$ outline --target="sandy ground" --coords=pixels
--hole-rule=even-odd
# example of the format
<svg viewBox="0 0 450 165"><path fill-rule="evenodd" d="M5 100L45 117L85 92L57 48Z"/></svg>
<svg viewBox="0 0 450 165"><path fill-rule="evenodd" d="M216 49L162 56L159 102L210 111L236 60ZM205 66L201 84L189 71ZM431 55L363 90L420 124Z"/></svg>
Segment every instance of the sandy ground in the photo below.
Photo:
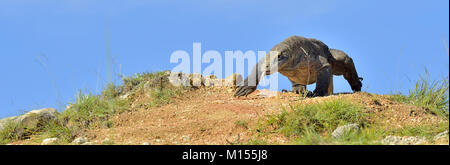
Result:
<svg viewBox="0 0 450 165"><path fill-rule="evenodd" d="M276 97L262 97L259 90L245 98L232 98L233 90L225 88L202 88L197 90L184 93L180 98L175 99L173 103L160 107L147 108L146 106L138 106L152 99L146 96L140 97L133 102L133 111L120 114L113 118L115 126L111 128L104 128L89 130L86 135L93 143L100 144L107 138L115 144L141 144L145 142L155 145L198 145L215 145L232 144L246 142L254 136L257 124L268 115L281 112L282 108L301 104L315 103L335 99L347 99L361 103L369 113L375 114L371 120L382 126L393 128L400 128L406 126L442 122L443 120L426 112L422 109L414 106L401 104L388 100L386 96L364 93L333 95L334 96L303 99L299 99L298 95L290 93L276 93ZM272 134L265 139L270 143L287 144L289 139L279 134ZM263 93L270 93L265 90ZM247 124L237 124L238 122Z"/></svg>

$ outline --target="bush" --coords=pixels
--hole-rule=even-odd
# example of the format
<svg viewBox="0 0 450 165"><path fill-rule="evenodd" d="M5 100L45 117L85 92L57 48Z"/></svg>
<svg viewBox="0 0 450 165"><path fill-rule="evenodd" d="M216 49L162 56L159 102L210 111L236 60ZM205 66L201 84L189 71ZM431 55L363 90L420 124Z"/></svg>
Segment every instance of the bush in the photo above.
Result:
<svg viewBox="0 0 450 165"><path fill-rule="evenodd" d="M77 136L83 133L85 129L96 127L112 127L113 123L110 119L113 115L129 110L130 104L128 100L117 97L129 92L151 92L146 94L151 96L151 106L158 106L170 103L173 97L180 95L187 87L175 87L170 85L167 72L156 72L154 73L142 73L132 76L123 78L123 85L119 86L112 84L107 85L100 95L86 94L81 93L76 96L76 101L70 104L67 109L57 116L57 120L47 123L42 123L38 129L34 128L26 128L23 126L12 123L8 124L0 132L0 144L4 144L12 141L25 139L32 135L39 135L43 137L58 137L62 142L69 143Z"/></svg>
<svg viewBox="0 0 450 165"><path fill-rule="evenodd" d="M150 104L152 107L159 106L171 103L173 97L179 96L183 92L190 87L177 87L170 84L168 76L170 75L165 71L160 71L162 72L148 73L136 74L133 76L123 78L123 85L116 90L111 88L110 91L118 91L119 94L126 94L124 93L133 94L139 93L144 94L151 96L151 102Z"/></svg>
<svg viewBox="0 0 450 165"><path fill-rule="evenodd" d="M46 130L46 126L52 122L54 121L38 120L34 121L33 124L29 124L23 123L19 121L15 121L14 119L11 119L4 124L3 129L0 130L0 144L4 144L9 142L12 141L22 140L30 138L33 135L37 134ZM27 117L29 118L33 118L37 119L38 114L31 114Z"/></svg>
<svg viewBox="0 0 450 165"><path fill-rule="evenodd" d="M101 124L105 125L109 118L113 115L128 110L129 106L128 101L117 99L119 98L109 99L103 99L99 96L88 94L79 94L77 97L76 102L72 105L60 115L61 120L66 124L70 126L74 126L80 128L88 128L91 126L102 126L98 124Z"/></svg>
<svg viewBox="0 0 450 165"><path fill-rule="evenodd" d="M77 136L83 133L84 130L94 127L111 127L112 125L110 117L116 114L126 111L129 107L128 101L115 98L103 97L90 94L82 94L80 93L77 97L76 101L67 109L59 115L57 120L46 125L45 124L44 130L41 134L47 137L57 137L64 142L69 143Z"/></svg>
<svg viewBox="0 0 450 165"><path fill-rule="evenodd" d="M6 144L12 141L20 140L24 139L25 135L24 136L25 132L24 133L25 128L21 125L15 122L9 121L11 122L5 123L4 128L0 130L0 144Z"/></svg>
<svg viewBox="0 0 450 165"><path fill-rule="evenodd" d="M406 126L406 127L389 130L389 134L391 134L401 136L417 136L426 137L431 140L434 136L440 133L449 129L449 123L447 122L443 122L441 123L436 123L424 125Z"/></svg>
<svg viewBox="0 0 450 165"><path fill-rule="evenodd" d="M431 81L428 77L428 73L425 78L421 76L416 83L414 88L409 92L408 99L411 103L417 106L423 107L427 109L432 113L442 116L446 116L448 119L449 101L449 92L448 94L449 86L448 77L442 79L438 81Z"/></svg>
<svg viewBox="0 0 450 165"><path fill-rule="evenodd" d="M431 113L443 117L448 118L449 114L449 84L448 77L442 78L441 80L437 80L433 81L428 78L428 73L425 77L421 76L419 78L416 82L413 88L410 90L408 95L396 94L389 96L389 99L397 102L411 104L416 106L421 107L427 110Z"/></svg>
<svg viewBox="0 0 450 165"><path fill-rule="evenodd" d="M322 133L331 134L332 131L339 126L352 123L356 123L362 125L366 125L368 124L365 119L367 115L360 106L353 103L347 100L333 100L331 101L326 101L322 103L315 104L299 105L294 108L291 107L292 111L288 113L285 109L281 114L273 116L268 120L268 124L272 125L278 128L280 132L287 136L293 136L291 135L300 136L311 136L317 133Z"/></svg>
<svg viewBox="0 0 450 165"><path fill-rule="evenodd" d="M146 83L149 83L149 87L157 87L164 88L164 86L166 86L170 85L168 80L168 76L165 71L160 71L162 72L146 73L139 73L129 77L124 77L122 78L123 84L120 88L119 91L120 94L126 93L133 90L138 90L143 88ZM163 87L160 86L163 85Z"/></svg>

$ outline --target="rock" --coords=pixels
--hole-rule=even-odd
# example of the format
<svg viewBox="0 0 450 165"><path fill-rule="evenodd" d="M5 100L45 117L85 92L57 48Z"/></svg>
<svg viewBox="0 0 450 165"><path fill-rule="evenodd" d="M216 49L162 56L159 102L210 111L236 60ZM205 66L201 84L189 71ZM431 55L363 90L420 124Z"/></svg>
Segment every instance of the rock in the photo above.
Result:
<svg viewBox="0 0 450 165"><path fill-rule="evenodd" d="M165 70L163 76L170 76L171 72L170 70L166 70L166 72Z"/></svg>
<svg viewBox="0 0 450 165"><path fill-rule="evenodd" d="M384 139L383 139L381 143L385 145L417 145L426 144L427 142L426 138L424 137L413 137L407 136L403 137L397 136L388 136Z"/></svg>
<svg viewBox="0 0 450 165"><path fill-rule="evenodd" d="M130 94L131 93L127 93L118 97L120 98L119 99L123 100L127 100L129 98Z"/></svg>
<svg viewBox="0 0 450 165"><path fill-rule="evenodd" d="M72 140L72 144L80 145L88 142L88 138L84 137L80 137L76 138L73 142Z"/></svg>
<svg viewBox="0 0 450 165"><path fill-rule="evenodd" d="M241 74L235 73L225 79L225 83L224 85L228 87L233 87L233 88L237 86L237 84L238 84L243 81L243 76Z"/></svg>
<svg viewBox="0 0 450 165"><path fill-rule="evenodd" d="M56 119L57 111L56 109L50 108L44 108L46 109L33 110L20 116L11 117L3 119L0 120L0 130L2 130L8 123L13 122L13 123L21 125L27 128L34 128L39 126L39 124L45 123Z"/></svg>
<svg viewBox="0 0 450 165"><path fill-rule="evenodd" d="M44 108L46 109L34 110L29 112L23 115L19 116L16 120L22 124L22 125L29 126L37 126L35 125L41 122L47 122L56 119L57 110L53 108Z"/></svg>
<svg viewBox="0 0 450 165"><path fill-rule="evenodd" d="M210 87L223 87L223 86L235 88L243 79L242 75L235 73L232 75L224 79L217 79L217 76L214 75L204 76L200 74L196 73L189 74L180 72L171 72L169 78L168 78L170 83L174 86L192 86L199 87L203 86Z"/></svg>
<svg viewBox="0 0 450 165"><path fill-rule="evenodd" d="M84 143L80 145L96 145L92 142L86 142Z"/></svg>
<svg viewBox="0 0 450 165"><path fill-rule="evenodd" d="M278 92L276 91L270 91L266 89L263 89L262 91L261 89L257 95L259 97L264 98L268 98L277 96Z"/></svg>
<svg viewBox="0 0 450 165"><path fill-rule="evenodd" d="M142 145L151 145L151 144L147 142L143 142L145 143L142 143Z"/></svg>
<svg viewBox="0 0 450 165"><path fill-rule="evenodd" d="M174 86L190 86L190 82L189 75L185 73L179 72L171 72L169 78L169 82Z"/></svg>
<svg viewBox="0 0 450 165"><path fill-rule="evenodd" d="M109 138L105 138L104 141L103 139L101 143L103 144L110 145L114 144L114 141L110 140Z"/></svg>
<svg viewBox="0 0 450 165"><path fill-rule="evenodd" d="M449 130L442 132L435 136L434 139L436 141L441 140L439 139L447 138L448 140L449 136Z"/></svg>
<svg viewBox="0 0 450 165"><path fill-rule="evenodd" d="M42 145L52 145L56 144L59 140L58 138L46 138L48 139L44 139L41 144Z"/></svg>
<svg viewBox="0 0 450 165"><path fill-rule="evenodd" d="M190 136L182 136L182 140L185 142L187 142L191 140Z"/></svg>
<svg viewBox="0 0 450 165"><path fill-rule="evenodd" d="M217 101L213 101L212 104L224 104L226 102L223 100L215 100Z"/></svg>
<svg viewBox="0 0 450 165"><path fill-rule="evenodd" d="M190 74L189 77L190 81L190 85L195 86L193 87L198 87L203 86L203 77L202 75L197 73L192 73L194 74Z"/></svg>
<svg viewBox="0 0 450 165"><path fill-rule="evenodd" d="M217 77L214 75L211 75L203 77L203 84L208 87L216 86L214 85L217 84Z"/></svg>
<svg viewBox="0 0 450 165"><path fill-rule="evenodd" d="M343 136L346 133L350 131L358 131L360 127L359 126L358 124L347 124L349 125L340 126L337 128L332 132L332 136L335 138L339 138Z"/></svg>
<svg viewBox="0 0 450 165"><path fill-rule="evenodd" d="M66 106L66 110L71 109L73 106L73 104L69 104Z"/></svg>

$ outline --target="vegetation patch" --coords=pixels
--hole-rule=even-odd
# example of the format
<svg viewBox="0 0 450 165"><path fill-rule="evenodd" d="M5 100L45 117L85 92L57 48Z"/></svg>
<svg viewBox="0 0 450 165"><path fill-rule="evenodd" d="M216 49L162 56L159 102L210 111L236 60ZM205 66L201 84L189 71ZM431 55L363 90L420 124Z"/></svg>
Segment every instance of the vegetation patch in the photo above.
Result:
<svg viewBox="0 0 450 165"><path fill-rule="evenodd" d="M136 100L136 97L143 95L151 97L150 107L155 107L165 105L171 103L172 98L176 97L180 95L184 92L190 89L190 87L179 86L179 87L171 85L169 81L169 73L171 72L165 71L160 72L150 73L142 73L134 75L129 77L123 78L123 85L119 87L115 92L119 95L128 95L131 100Z"/></svg>
<svg viewBox="0 0 450 165"><path fill-rule="evenodd" d="M253 138L255 139L251 139L246 142L241 144L242 145L269 145L269 144L266 140L262 139L261 139Z"/></svg>
<svg viewBox="0 0 450 165"><path fill-rule="evenodd" d="M51 123L49 121L37 120L32 121L34 122L23 123L12 119L10 120L4 124L3 129L0 130L0 144L6 144L13 141L22 140L27 139L34 135L43 131L45 131L45 127ZM37 118L37 114L32 114L27 117L30 118Z"/></svg>
<svg viewBox="0 0 450 165"><path fill-rule="evenodd" d="M133 98L133 94L140 92L151 96L151 106L159 106L171 103L172 98L177 96L187 89L187 87L174 87L169 82L167 72L157 72L153 73L143 73L128 77L122 77L123 83L120 87L111 83L107 85L100 95L88 94L79 93L76 97L76 101L69 104L68 108L57 116L56 120L46 123L41 123L37 128L29 128L12 122L5 125L4 129L0 130L0 144L6 144L10 142L29 138L34 135L39 139L50 137L57 137L64 144L70 143L74 138L83 134L86 129L99 128L108 128L113 127L114 123L110 120L112 116L130 110L130 102ZM120 98L124 95L131 95L130 99Z"/></svg>
<svg viewBox="0 0 450 165"><path fill-rule="evenodd" d="M422 125L403 127L405 128L394 129L387 131L387 134L391 135L404 136L416 136L425 137L429 140L432 140L434 136L449 129L449 123L447 122L443 122L441 123L432 124L426 125Z"/></svg>
<svg viewBox="0 0 450 165"><path fill-rule="evenodd" d="M449 118L449 86L448 77L445 77L440 80L433 81L428 78L428 73L425 77L421 76L417 81L412 89L410 90L408 95L396 94L390 96L390 99L397 102L411 104L416 106L421 107L427 110L431 113L442 117Z"/></svg>
<svg viewBox="0 0 450 165"><path fill-rule="evenodd" d="M287 136L302 136L311 133L318 133L331 134L331 132L339 126L352 123L356 123L360 125L367 125L368 123L365 119L367 114L360 105L355 104L347 100L334 100L330 101L326 101L322 103L315 104L299 105L290 108L293 109L289 112L284 109L282 113L280 114L269 117L267 124L275 127L280 132Z"/></svg>
<svg viewBox="0 0 450 165"><path fill-rule="evenodd" d="M248 129L248 125L247 121L243 120L239 120L235 122L235 126L240 127L247 129Z"/></svg>
<svg viewBox="0 0 450 165"><path fill-rule="evenodd" d="M7 122L2 130L0 130L0 144L6 144L12 141L20 140L24 138L23 135L23 131L25 128L21 125L14 122Z"/></svg>

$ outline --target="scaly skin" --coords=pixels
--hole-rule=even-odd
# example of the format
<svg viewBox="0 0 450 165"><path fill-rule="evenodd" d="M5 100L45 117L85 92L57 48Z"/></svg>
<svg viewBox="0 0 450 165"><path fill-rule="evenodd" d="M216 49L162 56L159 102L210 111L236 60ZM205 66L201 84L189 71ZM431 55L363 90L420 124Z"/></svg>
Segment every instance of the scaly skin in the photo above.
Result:
<svg viewBox="0 0 450 165"><path fill-rule="evenodd" d="M288 78L292 84L294 92L299 93L308 92L308 96L326 96L332 94L333 86L332 75L344 75L344 77L349 83L353 91L360 91L362 85L361 80L358 76L352 60L349 56L340 50L330 49L322 42L318 40L306 38L299 36L292 36L273 47L271 51L276 52L275 55L268 55L259 61L250 74L244 81L239 84L234 96L246 96L255 91L262 76L273 74L274 72L271 67L274 64L279 67L277 71ZM311 93L306 90L306 86L314 83L316 83L316 89Z"/></svg>

